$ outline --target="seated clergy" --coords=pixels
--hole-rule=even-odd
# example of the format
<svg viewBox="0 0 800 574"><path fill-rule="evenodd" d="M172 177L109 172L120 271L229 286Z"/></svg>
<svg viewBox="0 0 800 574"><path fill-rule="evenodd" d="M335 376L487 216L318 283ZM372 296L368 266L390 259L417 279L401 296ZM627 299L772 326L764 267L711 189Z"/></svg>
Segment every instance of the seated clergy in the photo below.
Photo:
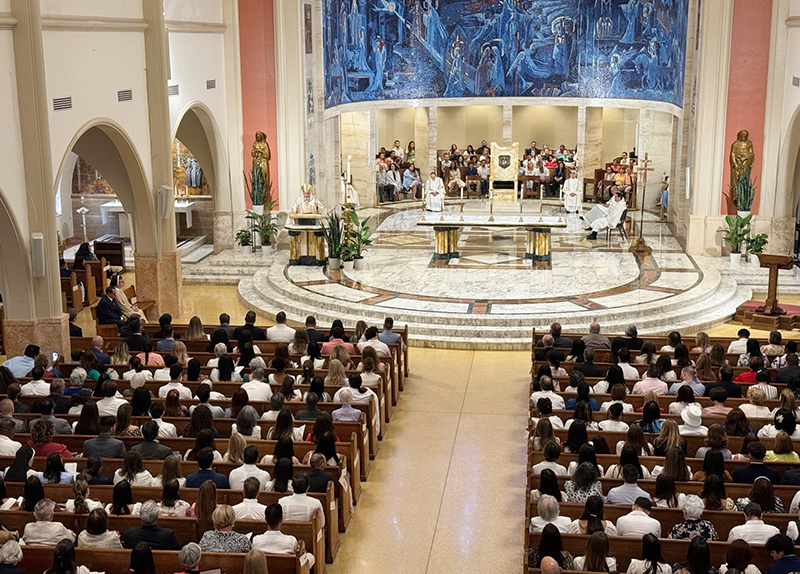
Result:
<svg viewBox="0 0 800 574"><path fill-rule="evenodd" d="M627 207L624 197L620 194L615 194L608 203L595 205L583 218L587 223L592 232L586 239L596 239L598 232L608 228L615 228L620 222L623 214Z"/></svg>
<svg viewBox="0 0 800 574"><path fill-rule="evenodd" d="M445 190L443 182L441 178L437 177L435 172L431 172L428 180L426 180L424 189L426 208L429 211L436 211L440 212L443 210Z"/></svg>

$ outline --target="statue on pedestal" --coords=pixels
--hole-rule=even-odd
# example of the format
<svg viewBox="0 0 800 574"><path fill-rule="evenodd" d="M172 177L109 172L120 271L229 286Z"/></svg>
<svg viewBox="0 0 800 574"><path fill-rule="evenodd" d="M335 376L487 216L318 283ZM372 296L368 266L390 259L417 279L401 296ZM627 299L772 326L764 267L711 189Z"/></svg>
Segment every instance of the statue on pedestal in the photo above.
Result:
<svg viewBox="0 0 800 574"><path fill-rule="evenodd" d="M731 171L730 178L730 184L734 186L742 173L749 172L753 165L755 157L752 143L749 139L749 133L746 129L738 132L736 141L733 142L730 153L730 167ZM737 202L737 197L733 194L731 198L735 205Z"/></svg>
<svg viewBox="0 0 800 574"><path fill-rule="evenodd" d="M255 140L252 147L251 155L253 159L253 166L259 166L263 174L265 183L265 189L269 189L270 183L269 161L271 158L270 148L265 133L261 131L257 131L255 135Z"/></svg>

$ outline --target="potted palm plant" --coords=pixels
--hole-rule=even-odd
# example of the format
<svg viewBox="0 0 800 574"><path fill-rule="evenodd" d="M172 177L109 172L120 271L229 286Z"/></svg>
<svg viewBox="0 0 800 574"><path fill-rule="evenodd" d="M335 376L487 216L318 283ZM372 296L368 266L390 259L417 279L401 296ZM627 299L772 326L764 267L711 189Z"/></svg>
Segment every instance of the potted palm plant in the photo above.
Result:
<svg viewBox="0 0 800 574"><path fill-rule="evenodd" d="M259 215L263 215L265 208L264 203L267 196L267 189L263 171L258 165L254 163L252 169L249 183L246 173L244 179L246 188L251 200L253 207L253 211ZM272 185L270 182L269 191L271 196Z"/></svg>
<svg viewBox="0 0 800 574"><path fill-rule="evenodd" d="M324 236L328 250L328 265L331 270L339 270L341 263L341 252L343 245L343 223L341 218L336 212L331 212L325 221L322 225Z"/></svg>
<svg viewBox="0 0 800 574"><path fill-rule="evenodd" d="M723 230L723 238L730 246L731 251L730 256L731 263L739 263L741 259L741 247L746 241L750 231L749 225L753 215L748 215L744 217L728 215L725 218L727 228Z"/></svg>
<svg viewBox="0 0 800 574"><path fill-rule="evenodd" d="M254 229L258 234L259 239L263 255L267 252L262 248L270 244L272 237L278 234L278 228L276 220L273 216L272 209L276 202L274 199L262 207L264 208L263 213L259 214L255 209L247 212L246 218L251 221Z"/></svg>
<svg viewBox="0 0 800 574"><path fill-rule="evenodd" d="M353 248L354 269L359 270L363 269L363 253L365 248L372 244L370 227L366 225L370 218L369 216L363 220L359 220L357 213L351 210L350 214L352 223L352 227L350 231L350 237Z"/></svg>
<svg viewBox="0 0 800 574"><path fill-rule="evenodd" d="M743 218L750 214L751 207L754 200L756 187L756 182L755 178L751 179L751 170L747 169L738 175L736 181L730 184L731 194L736 200L738 215Z"/></svg>
<svg viewBox="0 0 800 574"><path fill-rule="evenodd" d="M246 253L252 245L252 237L251 230L247 229L239 229L235 235L235 239L240 248L241 253Z"/></svg>

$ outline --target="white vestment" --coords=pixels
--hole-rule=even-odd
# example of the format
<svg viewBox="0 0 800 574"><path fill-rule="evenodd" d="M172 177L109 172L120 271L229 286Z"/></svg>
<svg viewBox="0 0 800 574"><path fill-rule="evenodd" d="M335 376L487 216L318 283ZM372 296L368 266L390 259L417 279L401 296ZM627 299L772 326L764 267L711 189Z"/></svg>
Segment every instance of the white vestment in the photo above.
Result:
<svg viewBox="0 0 800 574"><path fill-rule="evenodd" d="M432 211L442 211L443 209L445 190L443 180L439 177L426 179L424 191L425 193L426 209Z"/></svg>
<svg viewBox="0 0 800 574"><path fill-rule="evenodd" d="M563 186L564 200L564 205L567 212L572 213L579 211L581 206L580 193L580 186L578 178L570 178L565 181Z"/></svg>
<svg viewBox="0 0 800 574"><path fill-rule="evenodd" d="M360 207L360 200L358 192L355 189L351 183L345 183L345 178L342 178L341 192L342 204L343 205L349 202L356 207Z"/></svg>
<svg viewBox="0 0 800 574"><path fill-rule="evenodd" d="M589 223L593 231L598 232L608 228L615 228L619 223L623 213L627 207L625 200L621 199L617 201L613 199L609 202L609 206L605 210L605 215L593 218ZM595 209L603 206L599 205L594 207L590 213L591 214Z"/></svg>

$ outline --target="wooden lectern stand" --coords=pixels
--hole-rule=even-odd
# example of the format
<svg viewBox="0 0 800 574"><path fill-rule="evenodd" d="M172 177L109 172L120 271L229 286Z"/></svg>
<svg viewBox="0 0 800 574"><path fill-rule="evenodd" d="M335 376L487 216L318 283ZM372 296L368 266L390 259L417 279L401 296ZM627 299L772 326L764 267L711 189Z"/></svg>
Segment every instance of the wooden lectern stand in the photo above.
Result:
<svg viewBox="0 0 800 574"><path fill-rule="evenodd" d="M786 311L778 306L777 293L778 269L791 269L794 264L794 259L792 256L780 255L760 254L759 257L760 266L769 269L769 277L767 298L764 305L758 307L755 312L767 315L785 315Z"/></svg>

